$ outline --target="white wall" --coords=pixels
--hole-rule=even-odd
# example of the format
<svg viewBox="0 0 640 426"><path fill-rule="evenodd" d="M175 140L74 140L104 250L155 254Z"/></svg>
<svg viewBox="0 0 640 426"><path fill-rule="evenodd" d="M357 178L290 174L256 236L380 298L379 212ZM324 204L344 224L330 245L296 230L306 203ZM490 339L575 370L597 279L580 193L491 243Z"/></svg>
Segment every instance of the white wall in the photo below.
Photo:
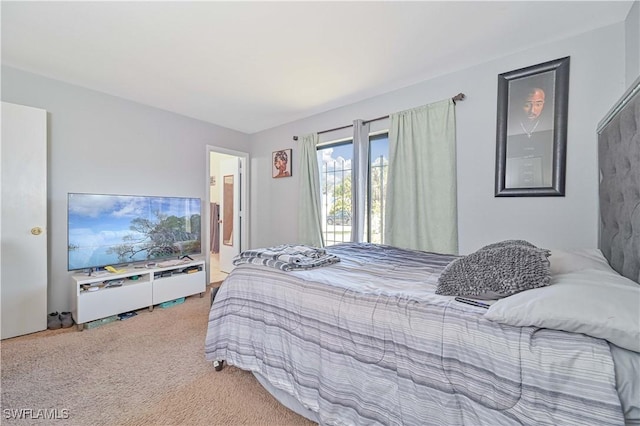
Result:
<svg viewBox="0 0 640 426"><path fill-rule="evenodd" d="M206 200L209 187L206 166L206 146L210 145L249 152L249 140L245 134L200 121L7 67L2 67L2 101L42 108L48 111L48 187L49 219L48 228L49 250L49 284L48 311L67 311L70 307L70 275L67 271L67 193L74 192L196 197Z"/></svg>
<svg viewBox="0 0 640 426"><path fill-rule="evenodd" d="M640 74L640 1L634 1L631 9L625 21L626 38L625 42L626 60L626 86L630 87L631 85Z"/></svg>
<svg viewBox="0 0 640 426"><path fill-rule="evenodd" d="M252 210L260 213L252 215L252 247L297 241L298 174L297 169L299 149L291 137L350 124L354 118L369 119L436 101L464 92L468 98L457 106L458 215L460 253L468 253L487 243L506 238L523 238L545 247L595 247L597 243L597 150L596 125L625 89L625 24L621 23L528 50L341 108L252 135ZM566 197L494 198L497 74L571 55L567 155ZM270 179L271 151L293 147L294 165L293 177L286 179ZM329 135L336 138L343 136L343 132Z"/></svg>

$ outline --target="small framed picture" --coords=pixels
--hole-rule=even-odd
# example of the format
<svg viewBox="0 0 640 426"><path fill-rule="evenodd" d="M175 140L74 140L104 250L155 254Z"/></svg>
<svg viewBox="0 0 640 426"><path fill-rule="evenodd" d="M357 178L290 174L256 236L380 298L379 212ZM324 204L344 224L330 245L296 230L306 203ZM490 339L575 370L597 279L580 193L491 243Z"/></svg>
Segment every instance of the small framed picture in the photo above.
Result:
<svg viewBox="0 0 640 426"><path fill-rule="evenodd" d="M291 167L292 161L292 149L284 149L273 152L272 157L272 177L275 178L292 177L292 171Z"/></svg>
<svg viewBox="0 0 640 426"><path fill-rule="evenodd" d="M568 97L570 57L566 57L500 74L498 80L496 175L495 196L565 196L565 167L567 136Z"/></svg>

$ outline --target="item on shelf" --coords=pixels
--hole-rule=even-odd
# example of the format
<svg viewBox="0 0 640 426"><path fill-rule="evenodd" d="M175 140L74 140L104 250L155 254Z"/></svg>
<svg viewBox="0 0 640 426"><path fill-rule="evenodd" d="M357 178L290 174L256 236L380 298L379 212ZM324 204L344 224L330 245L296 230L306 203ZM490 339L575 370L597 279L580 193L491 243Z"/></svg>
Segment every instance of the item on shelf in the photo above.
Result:
<svg viewBox="0 0 640 426"><path fill-rule="evenodd" d="M124 269L117 269L112 266L105 266L104 269L109 272L112 273L123 273L127 271Z"/></svg>
<svg viewBox="0 0 640 426"><path fill-rule="evenodd" d="M166 261L165 261L157 263L157 266L160 267L167 267L179 265L183 263L184 263L184 261L178 260L168 260Z"/></svg>
<svg viewBox="0 0 640 426"><path fill-rule="evenodd" d="M106 288L115 287L119 287L123 285L124 283L124 279L118 279L114 280L104 281L105 287Z"/></svg>

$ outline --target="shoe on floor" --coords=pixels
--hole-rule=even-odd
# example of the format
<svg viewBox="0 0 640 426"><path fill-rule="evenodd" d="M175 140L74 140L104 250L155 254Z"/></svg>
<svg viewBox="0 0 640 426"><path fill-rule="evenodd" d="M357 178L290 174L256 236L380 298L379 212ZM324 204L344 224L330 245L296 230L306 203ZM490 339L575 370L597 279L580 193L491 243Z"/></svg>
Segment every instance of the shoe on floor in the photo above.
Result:
<svg viewBox="0 0 640 426"><path fill-rule="evenodd" d="M124 313L118 314L118 318L121 320L125 320L133 317L137 315L137 313L135 312L128 312Z"/></svg>
<svg viewBox="0 0 640 426"><path fill-rule="evenodd" d="M64 328L68 328L74 325L74 321L72 317L71 312L64 312L60 313L59 318L61 323L61 327Z"/></svg>
<svg viewBox="0 0 640 426"><path fill-rule="evenodd" d="M47 320L47 328L50 329L58 329L62 327L62 323L60 318L58 312L54 312L54 313L49 314Z"/></svg>

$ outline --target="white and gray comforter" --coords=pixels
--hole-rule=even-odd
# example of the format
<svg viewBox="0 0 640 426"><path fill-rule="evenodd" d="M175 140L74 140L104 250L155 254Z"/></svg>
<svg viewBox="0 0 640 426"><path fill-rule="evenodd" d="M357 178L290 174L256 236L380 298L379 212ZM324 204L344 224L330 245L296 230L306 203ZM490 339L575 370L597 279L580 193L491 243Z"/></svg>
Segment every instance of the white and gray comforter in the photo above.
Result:
<svg viewBox="0 0 640 426"><path fill-rule="evenodd" d="M455 256L410 251L370 244L346 244L326 249L340 258L340 262L317 270L285 272L273 268L248 264L238 266L223 283L211 309L205 346L206 358L211 361L224 360L231 365L258 373L278 389L287 393L316 414L321 424L349 425L364 424L425 425L623 425L624 421L615 382L614 366L607 342L580 334L528 327L505 326L483 319L485 309L456 302L452 297L435 295L438 275Z"/></svg>

